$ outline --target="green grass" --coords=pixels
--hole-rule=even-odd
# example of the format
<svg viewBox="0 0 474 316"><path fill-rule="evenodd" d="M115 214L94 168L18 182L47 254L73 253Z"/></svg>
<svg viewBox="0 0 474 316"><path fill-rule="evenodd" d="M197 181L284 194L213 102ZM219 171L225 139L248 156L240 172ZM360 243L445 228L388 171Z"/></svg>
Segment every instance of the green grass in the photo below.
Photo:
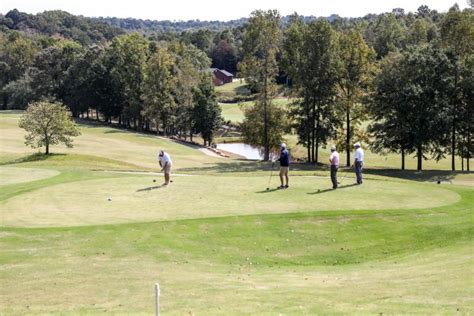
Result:
<svg viewBox="0 0 474 316"><path fill-rule="evenodd" d="M19 113L0 113L0 267L0 315L36 314L151 314L154 310L153 283L161 282L163 314L230 315L254 314L263 315L336 314L340 313L359 314L470 314L474 312L473 208L474 202L474 175L439 170L420 172L367 168L364 186L352 186L353 174L342 181L345 188L331 192L326 168L296 164L292 168L291 189L283 191L266 190L270 164L228 159L213 159L196 150L160 138L92 125L83 125L74 150L53 146L54 155L46 157L24 147L21 130L15 127ZM155 156L158 148L164 148L172 154L177 175L169 188L152 189L163 181L160 175L116 173L105 170L156 170ZM446 181L439 185L434 183L439 179ZM371 160L384 159L371 155ZM272 188L278 181L274 176Z"/></svg>
<svg viewBox="0 0 474 316"><path fill-rule="evenodd" d="M222 114L225 121L230 121L234 123L240 123L243 121L244 117L243 109L253 105L255 101L245 101L247 102L233 103L219 103L222 110ZM276 105L286 106L290 102L286 99L275 99L274 101Z"/></svg>
<svg viewBox="0 0 474 316"><path fill-rule="evenodd" d="M249 95L250 91L246 88L246 85L245 80L241 79L236 79L231 83L230 83L215 87L216 92L219 96L232 97L239 95Z"/></svg>

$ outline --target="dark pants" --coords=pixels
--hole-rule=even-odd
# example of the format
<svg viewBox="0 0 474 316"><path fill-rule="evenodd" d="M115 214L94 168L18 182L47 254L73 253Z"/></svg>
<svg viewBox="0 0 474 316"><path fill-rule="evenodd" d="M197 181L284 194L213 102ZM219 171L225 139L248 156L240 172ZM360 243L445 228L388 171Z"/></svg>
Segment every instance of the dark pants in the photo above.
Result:
<svg viewBox="0 0 474 316"><path fill-rule="evenodd" d="M357 184L362 184L362 172L363 162L357 161L355 163L355 170L357 182Z"/></svg>
<svg viewBox="0 0 474 316"><path fill-rule="evenodd" d="M338 167L339 166L331 165L331 179L333 186L334 189L338 187L337 179L337 175Z"/></svg>

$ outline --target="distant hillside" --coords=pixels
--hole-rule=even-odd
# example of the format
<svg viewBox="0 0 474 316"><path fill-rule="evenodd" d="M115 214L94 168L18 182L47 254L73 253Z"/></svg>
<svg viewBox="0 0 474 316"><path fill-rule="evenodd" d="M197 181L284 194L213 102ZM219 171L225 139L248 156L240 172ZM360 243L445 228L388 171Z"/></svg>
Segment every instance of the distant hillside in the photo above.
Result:
<svg viewBox="0 0 474 316"><path fill-rule="evenodd" d="M0 15L0 31L4 30L16 30L23 31L27 33L41 34L51 36L58 36L74 40L84 45L88 45L95 43L108 41L120 34L125 33L122 29L110 25L110 24L91 18L80 16L76 16L60 10L50 11L46 11L35 15L22 12L15 9L10 11L5 15Z"/></svg>
<svg viewBox="0 0 474 316"><path fill-rule="evenodd" d="M82 44L88 44L110 40L117 35L127 32L138 32L149 35L154 34L191 32L201 30L206 30L220 32L225 30L239 28L243 26L248 22L248 18L244 18L228 21L208 21L194 20L184 21L156 20L128 18L104 17L93 18L73 15L67 12L59 10L50 11L46 11L36 14L29 14L13 9L5 15L0 14L0 31L5 30L16 30L51 36L61 36L65 38L76 40ZM353 19L347 18L342 18L336 15L332 15L326 18L331 22L339 19L347 23ZM291 16L286 16L281 18L284 25L289 22ZM303 20L308 21L316 19L314 16L306 16Z"/></svg>
<svg viewBox="0 0 474 316"><path fill-rule="evenodd" d="M159 21L155 20L128 18L104 17L94 18L101 23L106 23L114 27L121 28L128 31L141 31L146 33L150 32L163 33L171 32L178 33L185 31L191 31L205 29L216 31L221 31L226 29L230 29L243 26L247 23L248 19L244 18L224 22L222 21L202 21L198 20L180 21L173 21L167 20Z"/></svg>
<svg viewBox="0 0 474 316"><path fill-rule="evenodd" d="M128 18L104 17L100 17L96 20L116 27L121 28L127 31L136 31L148 34L151 33L173 33L190 32L200 30L222 31L228 29L232 29L241 27L248 23L248 18L243 18L227 21L203 21L199 20L177 21L164 20L160 21L156 20ZM290 21L290 16L282 17L282 23L285 24ZM332 15L326 19L330 21L340 17L336 15ZM313 16L308 16L303 19L309 21L317 18Z"/></svg>

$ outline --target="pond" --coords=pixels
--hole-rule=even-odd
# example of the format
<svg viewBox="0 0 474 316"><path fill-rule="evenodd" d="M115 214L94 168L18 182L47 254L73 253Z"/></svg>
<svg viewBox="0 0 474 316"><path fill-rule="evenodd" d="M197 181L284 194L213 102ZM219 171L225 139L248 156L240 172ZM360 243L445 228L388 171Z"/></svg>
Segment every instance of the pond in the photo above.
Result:
<svg viewBox="0 0 474 316"><path fill-rule="evenodd" d="M220 149L224 151L242 156L250 160L259 160L263 159L263 157L260 153L259 148L243 143L220 143L222 144L217 144L217 149Z"/></svg>

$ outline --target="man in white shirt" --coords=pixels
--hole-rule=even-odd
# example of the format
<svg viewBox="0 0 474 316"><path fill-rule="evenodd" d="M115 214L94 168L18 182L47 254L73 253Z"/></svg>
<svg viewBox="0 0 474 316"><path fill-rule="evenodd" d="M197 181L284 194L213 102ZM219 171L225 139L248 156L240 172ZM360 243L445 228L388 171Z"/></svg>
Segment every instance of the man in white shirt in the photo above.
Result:
<svg viewBox="0 0 474 316"><path fill-rule="evenodd" d="M170 180L170 176L172 164L172 161L168 153L167 153L160 149L159 153L158 158L162 173L163 172L164 172L165 182L163 185L165 186L169 185Z"/></svg>
<svg viewBox="0 0 474 316"><path fill-rule="evenodd" d="M354 165L356 176L358 186L359 185L361 185L363 181L362 180L362 171L364 160L364 153L359 142L358 142L354 144L355 149L356 148L354 156L354 162L353 167Z"/></svg>
<svg viewBox="0 0 474 316"><path fill-rule="evenodd" d="M331 170L331 180L333 185L333 189L337 189L338 185L337 178L337 173L339 165L339 155L337 151L335 146L332 146L331 149L331 154L329 158Z"/></svg>

